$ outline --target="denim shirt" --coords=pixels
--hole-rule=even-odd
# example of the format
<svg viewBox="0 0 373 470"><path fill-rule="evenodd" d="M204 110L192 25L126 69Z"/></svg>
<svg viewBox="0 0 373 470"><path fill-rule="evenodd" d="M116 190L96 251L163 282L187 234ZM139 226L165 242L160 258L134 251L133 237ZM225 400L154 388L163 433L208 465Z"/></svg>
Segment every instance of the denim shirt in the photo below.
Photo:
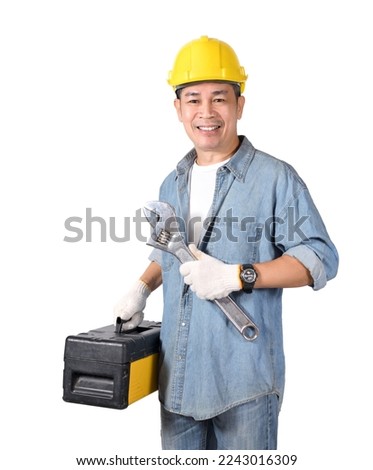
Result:
<svg viewBox="0 0 373 470"><path fill-rule="evenodd" d="M234 292L230 295L240 307L250 315L260 330L258 338L251 342L244 339L213 302L199 299L184 283L179 271L180 262L172 255L155 249L149 258L162 266L164 308L161 331L161 346L159 380L159 399L166 409L175 413L193 417L198 420L213 417L235 406L269 393L278 394L281 403L284 389L285 373L282 328L282 289L254 289L252 294ZM241 145L231 159L217 171L215 192L209 215L210 224L202 231L199 248L208 254L227 263L259 263L275 259L285 254L295 257L308 268L313 279L313 289L318 290L337 274L338 255L305 184L290 165L254 148L246 137L240 136ZM194 148L178 164L176 170L169 174L161 186L159 199L170 203L183 221L187 221L189 200L188 173L196 157ZM182 234L186 237L186 224L180 223Z"/></svg>

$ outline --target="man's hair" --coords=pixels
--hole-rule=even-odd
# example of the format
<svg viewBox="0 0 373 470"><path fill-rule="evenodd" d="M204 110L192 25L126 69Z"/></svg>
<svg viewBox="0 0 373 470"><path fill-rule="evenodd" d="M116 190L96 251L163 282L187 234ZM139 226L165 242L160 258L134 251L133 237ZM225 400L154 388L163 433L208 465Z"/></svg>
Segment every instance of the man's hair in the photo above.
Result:
<svg viewBox="0 0 373 470"><path fill-rule="evenodd" d="M240 84L236 83L228 82L225 83L232 85L236 98L239 99L237 98L242 95L241 94ZM186 88L183 86L181 86L175 90L175 92L177 99L180 99L180 95L183 88ZM188 84L184 86L188 86L192 84Z"/></svg>

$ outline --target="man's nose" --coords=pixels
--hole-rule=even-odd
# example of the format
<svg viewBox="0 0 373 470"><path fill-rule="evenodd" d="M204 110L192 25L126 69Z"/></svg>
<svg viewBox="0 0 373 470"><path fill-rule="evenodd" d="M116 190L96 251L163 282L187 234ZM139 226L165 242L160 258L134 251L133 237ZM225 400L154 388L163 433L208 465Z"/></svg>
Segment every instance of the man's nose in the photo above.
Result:
<svg viewBox="0 0 373 470"><path fill-rule="evenodd" d="M214 117L215 113L213 108L213 104L209 101L205 100L207 101L202 102L199 111L200 117L205 118L209 118Z"/></svg>

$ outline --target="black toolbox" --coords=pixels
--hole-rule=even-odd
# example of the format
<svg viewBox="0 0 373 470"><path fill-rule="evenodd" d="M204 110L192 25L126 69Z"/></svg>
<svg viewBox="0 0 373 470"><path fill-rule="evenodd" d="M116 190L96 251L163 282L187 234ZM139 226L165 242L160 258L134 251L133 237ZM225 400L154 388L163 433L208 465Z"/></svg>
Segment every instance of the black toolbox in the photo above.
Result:
<svg viewBox="0 0 373 470"><path fill-rule="evenodd" d="M63 401L119 409L124 409L130 404L157 390L158 386L158 362L160 322L144 321L135 330L127 332L121 332L121 324L107 326L73 336L68 336L65 341L63 383Z"/></svg>

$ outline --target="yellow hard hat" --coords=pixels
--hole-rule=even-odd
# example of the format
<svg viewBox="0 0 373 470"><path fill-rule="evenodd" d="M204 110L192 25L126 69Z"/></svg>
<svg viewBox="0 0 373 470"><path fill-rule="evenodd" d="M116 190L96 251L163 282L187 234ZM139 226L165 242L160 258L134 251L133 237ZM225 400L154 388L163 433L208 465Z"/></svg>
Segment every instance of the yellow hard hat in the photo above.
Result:
<svg viewBox="0 0 373 470"><path fill-rule="evenodd" d="M206 36L201 36L200 38L192 41L183 46L176 57L173 68L169 73L168 82L175 90L190 83L205 81L214 81L214 80L231 82L239 84L241 93L244 91L247 76L244 69L240 64L237 56L233 49L225 42Z"/></svg>

